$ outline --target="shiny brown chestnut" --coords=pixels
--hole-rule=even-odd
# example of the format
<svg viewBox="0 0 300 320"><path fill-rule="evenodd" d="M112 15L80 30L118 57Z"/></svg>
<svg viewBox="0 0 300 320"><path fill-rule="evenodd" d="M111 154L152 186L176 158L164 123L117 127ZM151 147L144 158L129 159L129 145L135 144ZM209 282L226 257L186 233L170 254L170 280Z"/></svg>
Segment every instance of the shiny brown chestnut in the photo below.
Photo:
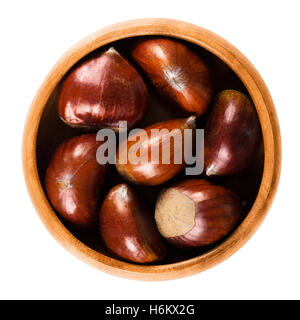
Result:
<svg viewBox="0 0 300 320"><path fill-rule="evenodd" d="M112 188L107 195L102 205L99 216L100 224L100 232L106 245L112 252L121 257L128 260L139 263L149 263L157 261L164 257L166 250L165 246L155 225L154 219L150 216L145 207L141 206L131 188L126 184L121 184Z"/></svg>
<svg viewBox="0 0 300 320"><path fill-rule="evenodd" d="M212 244L222 239L237 226L242 216L242 211L239 199L233 192L223 187L217 186L205 180L196 179L194 180L186 180L181 182L162 192L157 201L155 212L155 218L157 226L162 236L167 239L170 243L180 247L198 247Z"/></svg>
<svg viewBox="0 0 300 320"><path fill-rule="evenodd" d="M57 149L54 154L47 169L45 179L45 186L48 197L55 210L67 221L80 228L89 228L97 225L98 205L99 196L104 180L105 174L108 168L107 165L99 165L96 159L96 153L97 149L103 142L96 141L96 134L84 134L64 141Z"/></svg>
<svg viewBox="0 0 300 320"><path fill-rule="evenodd" d="M163 183L174 177L178 173L185 167L184 156L184 148L192 148L193 140L191 134L190 139L184 139L185 129L190 129L193 134L195 127L195 116L190 117L182 119L174 119L158 123L144 128L145 135L139 136L139 132L132 135L125 141L121 144L117 152L116 161L116 167L120 174L128 181L136 184L145 185L158 185ZM137 158L131 151L135 144L139 145L136 152ZM163 149L163 144L168 140L170 145L167 149ZM169 153L168 161L164 161L163 154ZM176 160L176 155L181 155L182 162ZM153 161L157 151L159 155L156 162ZM185 143L191 144L189 146L183 145ZM131 153L131 157L128 155Z"/></svg>
<svg viewBox="0 0 300 320"><path fill-rule="evenodd" d="M213 91L212 86L212 82L210 72L204 61L195 53L184 44L178 40L162 38L148 38L137 42L132 49L132 57L147 75L150 80L159 93L168 99L174 102L184 110L189 113L193 113L199 116L203 114L207 109L211 100Z"/></svg>
<svg viewBox="0 0 300 320"><path fill-rule="evenodd" d="M148 108L148 92L143 80L133 66L125 59L112 47L105 52L98 54L83 62L72 70L63 81L58 107L58 113L61 119L70 126L77 127L99 128L108 127L118 130L120 121L127 121L127 128L132 127L143 118Z"/></svg>
<svg viewBox="0 0 300 320"><path fill-rule="evenodd" d="M217 175L229 175L237 173L248 167L258 151L260 139L260 123L255 109L251 102L243 93L233 90L223 90L217 97L205 128L205 146L204 150L205 162L205 172L207 176Z"/></svg>

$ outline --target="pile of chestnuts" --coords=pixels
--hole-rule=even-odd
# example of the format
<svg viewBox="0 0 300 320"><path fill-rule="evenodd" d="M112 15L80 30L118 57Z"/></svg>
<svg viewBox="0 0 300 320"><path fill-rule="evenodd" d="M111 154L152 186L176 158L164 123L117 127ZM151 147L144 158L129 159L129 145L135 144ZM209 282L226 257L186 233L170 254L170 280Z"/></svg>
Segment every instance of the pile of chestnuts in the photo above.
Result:
<svg viewBox="0 0 300 320"><path fill-rule="evenodd" d="M261 143L261 130L258 116L250 98L240 91L229 89L218 91L215 85L213 67L198 53L182 41L165 37L136 38L128 49L126 58L113 47L95 52L72 68L62 81L57 104L57 114L66 126L78 134L63 141L53 153L46 171L44 184L49 201L61 219L81 232L88 233L90 229L97 230L97 235L114 257L137 263L154 263L162 260L169 250L187 251L196 248L203 248L220 242L234 230L245 216L242 199L229 187L219 183L225 177L232 177L232 181L253 163ZM154 122L144 128L147 134L151 129L178 129L179 133L188 128L194 130L201 124L204 129L204 170L201 175L188 177L182 173L186 163L179 164L172 161L168 164L147 162L138 164L122 163L119 159L120 155L126 156L127 149L121 144L116 155L116 164L99 164L96 158L97 149L105 142L96 139L96 131L101 128L109 128L120 134L123 122L127 121L127 128L137 128L149 112L156 113L149 109L150 87L159 97L168 111L175 115L172 119ZM147 197L140 196L144 187L153 192L156 209L147 203ZM107 189L112 169L119 173L119 182ZM144 139L149 146L153 143L149 134ZM171 153L177 148L174 141L170 145ZM133 139L126 142L129 147Z"/></svg>

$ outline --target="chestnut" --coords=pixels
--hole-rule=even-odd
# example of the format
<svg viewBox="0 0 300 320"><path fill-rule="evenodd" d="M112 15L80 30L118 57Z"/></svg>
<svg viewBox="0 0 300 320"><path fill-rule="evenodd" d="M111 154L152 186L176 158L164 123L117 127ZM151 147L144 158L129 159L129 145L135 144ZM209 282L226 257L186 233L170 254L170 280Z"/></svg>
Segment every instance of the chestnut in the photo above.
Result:
<svg viewBox="0 0 300 320"><path fill-rule="evenodd" d="M157 261L164 257L166 250L165 246L160 236L155 224L154 219L147 211L145 207L141 206L131 188L126 184L120 184L111 189L104 200L101 208L99 217L100 225L100 232L107 247L118 256L131 261L139 263L149 263Z"/></svg>
<svg viewBox="0 0 300 320"><path fill-rule="evenodd" d="M204 149L205 169L206 176L217 176L234 174L239 172L248 167L258 151L260 139L260 123L255 109L250 100L243 93L233 90L223 90L217 97L205 127Z"/></svg>
<svg viewBox="0 0 300 320"><path fill-rule="evenodd" d="M67 140L60 144L52 157L49 165L46 171L45 182L45 186L48 197L52 205L59 215L61 215L65 220L78 227L83 228L91 228L97 224L98 206L99 197L100 193L108 167L107 165L100 165L96 160L96 153L97 149L103 142L96 141L96 134L84 134Z"/></svg>
<svg viewBox="0 0 300 320"><path fill-rule="evenodd" d="M146 74L159 93L170 101L174 102L186 112L195 114L198 116L202 115L207 109L211 100L213 91L210 71L204 61L186 45L177 40L164 38L145 38L134 45L131 52L133 58Z"/></svg>
<svg viewBox="0 0 300 320"><path fill-rule="evenodd" d="M189 143L191 149L193 144L193 138L184 140L185 129L191 129L194 133L196 116L191 117L182 119L174 119L161 122L155 124L144 128L143 135L140 136L139 131L131 136L121 144L117 152L116 159L116 166L118 171L126 180L135 184L146 185L159 185L171 179L185 167L184 156L184 143ZM168 150L164 150L169 153L169 163L163 161L163 144L169 140ZM137 155L131 153L131 159L129 155L131 149L137 144L137 139L140 146L136 153ZM159 152L159 156L157 157L157 161L153 161L153 156L155 156L155 152ZM181 155L181 161L176 161L176 155Z"/></svg>
<svg viewBox="0 0 300 320"><path fill-rule="evenodd" d="M240 201L236 195L231 191L223 187L217 186L205 180L198 179L192 180L185 180L163 191L157 200L155 212L155 218L158 229L163 237L167 239L171 244L181 247L198 247L212 244L222 239L237 226L242 217L242 211Z"/></svg>
<svg viewBox="0 0 300 320"><path fill-rule="evenodd" d="M132 127L143 118L148 108L148 94L146 86L143 80L133 66L112 47L105 52L96 54L92 57L81 63L72 70L63 81L58 104L58 113L61 119L70 126L77 127L97 128L108 127L118 131L120 121L127 121L127 128Z"/></svg>

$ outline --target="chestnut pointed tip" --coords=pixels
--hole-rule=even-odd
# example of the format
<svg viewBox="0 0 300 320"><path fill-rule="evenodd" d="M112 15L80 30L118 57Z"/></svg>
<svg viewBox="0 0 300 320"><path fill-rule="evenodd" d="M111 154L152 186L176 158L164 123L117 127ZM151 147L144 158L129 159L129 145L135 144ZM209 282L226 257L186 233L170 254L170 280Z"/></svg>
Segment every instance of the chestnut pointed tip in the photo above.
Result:
<svg viewBox="0 0 300 320"><path fill-rule="evenodd" d="M214 165L212 165L214 164L210 165L206 168L205 172L206 176L212 176L216 174L216 171Z"/></svg>
<svg viewBox="0 0 300 320"><path fill-rule="evenodd" d="M196 126L196 116L194 115L192 116L191 116L187 119L186 124L187 127L190 128L195 128Z"/></svg>
<svg viewBox="0 0 300 320"><path fill-rule="evenodd" d="M125 184L122 184L116 187L116 194L119 199L125 201L125 202L129 202L129 189L128 185L124 183Z"/></svg>
<svg viewBox="0 0 300 320"><path fill-rule="evenodd" d="M119 52L113 47L111 47L105 52L108 54L118 54L119 56Z"/></svg>

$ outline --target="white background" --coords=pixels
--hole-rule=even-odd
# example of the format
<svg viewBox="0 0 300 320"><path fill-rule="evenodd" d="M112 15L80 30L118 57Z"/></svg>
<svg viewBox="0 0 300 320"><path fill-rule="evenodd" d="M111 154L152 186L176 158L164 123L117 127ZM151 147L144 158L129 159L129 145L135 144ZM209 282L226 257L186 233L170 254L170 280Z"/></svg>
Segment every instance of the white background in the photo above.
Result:
<svg viewBox="0 0 300 320"><path fill-rule="evenodd" d="M0 111L1 148L0 160L0 298L42 299L47 298L118 299L247 299L300 298L300 230L299 151L300 105L299 101L300 85L300 37L299 1L213 1L142 0L114 1L28 1L1 1L0 8ZM269 88L277 110L282 132L283 154L283 164L280 185L273 205L264 223L246 245L225 262L207 271L188 278L165 282L144 282L128 280L108 275L90 267L71 255L50 236L34 211L24 184L21 161L21 138L26 115L35 93L48 72L64 52L77 41L100 28L120 21L145 17L161 17L179 19L205 27L225 38L244 53L257 68Z"/></svg>

